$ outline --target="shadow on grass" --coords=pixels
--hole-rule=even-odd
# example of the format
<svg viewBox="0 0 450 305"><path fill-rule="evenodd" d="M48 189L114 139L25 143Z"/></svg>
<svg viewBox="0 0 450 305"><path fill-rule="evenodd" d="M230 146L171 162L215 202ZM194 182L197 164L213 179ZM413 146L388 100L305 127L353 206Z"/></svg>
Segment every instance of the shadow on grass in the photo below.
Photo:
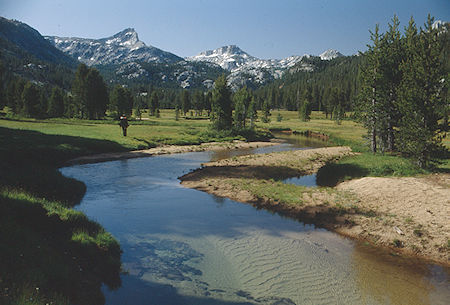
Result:
<svg viewBox="0 0 450 305"><path fill-rule="evenodd" d="M23 130L0 127L0 170L0 188L19 189L42 198L61 201L68 205L78 204L84 194L85 190L84 184L76 180L64 177L58 172L58 167L62 166L70 159L85 155L109 152L120 152L128 150L116 142L78 137L57 135L49 135L34 131Z"/></svg>
<svg viewBox="0 0 450 305"><path fill-rule="evenodd" d="M67 208L79 203L85 192L85 185L81 182L63 176L57 169L70 159L89 154L126 151L126 148L116 142L69 136L49 135L38 132L0 127L0 219L0 304L104 304L104 297L101 288L104 283L112 289L120 287L121 250L117 241L98 224L90 220L80 212Z"/></svg>
<svg viewBox="0 0 450 305"><path fill-rule="evenodd" d="M263 179L270 180L268 179L283 180L287 178L305 175L305 173L299 170L285 166L268 166L264 165L262 166L243 165L239 166L209 166L197 169L179 178L183 181L198 181L204 179L231 178L242 178Z"/></svg>
<svg viewBox="0 0 450 305"><path fill-rule="evenodd" d="M112 238L107 246L102 247L95 243L94 239L101 235L107 234L100 225L87 219L82 213L70 210L68 217L63 217L55 213L51 213L39 203L26 200L14 199L0 194L0 304L18 304L25 300L34 299L30 304L98 304L104 304L104 298L101 288L104 283L111 289L117 289L120 285L120 258L121 252L119 246ZM73 237L78 232L84 232L89 238L82 240L78 240Z"/></svg>
<svg viewBox="0 0 450 305"><path fill-rule="evenodd" d="M316 182L318 186L334 187L339 183L349 179L360 178L369 175L369 170L360 166L355 164L341 163L329 163L324 166L318 170L317 174L317 178Z"/></svg>

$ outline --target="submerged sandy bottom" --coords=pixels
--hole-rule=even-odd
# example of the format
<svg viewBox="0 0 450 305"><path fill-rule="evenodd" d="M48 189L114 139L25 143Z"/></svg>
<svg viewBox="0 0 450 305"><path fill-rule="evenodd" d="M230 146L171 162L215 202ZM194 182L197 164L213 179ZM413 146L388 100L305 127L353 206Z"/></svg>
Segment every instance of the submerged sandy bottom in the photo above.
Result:
<svg viewBox="0 0 450 305"><path fill-rule="evenodd" d="M232 305L243 304L445 304L450 297L448 286L448 270L441 267L389 256L369 246L363 246L331 232L246 205L180 186L176 178L191 171L214 156L208 152L174 155L82 165L63 169L65 175L81 180L87 184L87 194L78 208L100 223L120 241L123 252L123 267L128 273L122 277L122 287L114 293L104 289L107 305L124 304L144 305L161 304Z"/></svg>

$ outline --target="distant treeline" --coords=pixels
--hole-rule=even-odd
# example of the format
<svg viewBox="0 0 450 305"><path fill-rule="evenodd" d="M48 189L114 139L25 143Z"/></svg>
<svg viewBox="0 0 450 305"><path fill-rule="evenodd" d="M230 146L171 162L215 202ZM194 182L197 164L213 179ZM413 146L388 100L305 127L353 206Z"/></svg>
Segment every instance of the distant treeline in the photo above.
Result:
<svg viewBox="0 0 450 305"><path fill-rule="evenodd" d="M351 111L354 107L359 88L358 79L359 66L363 60L363 56L352 56L348 57L339 57L329 61L324 61L317 57L312 57L303 61L286 72L283 77L266 86L259 88L254 92L260 108L264 101L268 99L271 109L281 108L289 110L300 111L300 117L313 110L318 111L322 111L332 119L343 115L343 111ZM306 70L301 66L309 65L313 69L312 71Z"/></svg>

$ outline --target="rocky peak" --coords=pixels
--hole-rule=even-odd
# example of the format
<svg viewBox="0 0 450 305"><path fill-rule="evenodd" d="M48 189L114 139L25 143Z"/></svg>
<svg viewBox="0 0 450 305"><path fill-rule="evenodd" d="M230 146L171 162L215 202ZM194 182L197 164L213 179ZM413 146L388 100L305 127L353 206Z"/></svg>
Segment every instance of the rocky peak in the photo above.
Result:
<svg viewBox="0 0 450 305"><path fill-rule="evenodd" d="M134 28L128 28L116 34L111 37L106 39L105 43L108 44L114 44L122 46L129 46L137 44L139 41L138 35Z"/></svg>
<svg viewBox="0 0 450 305"><path fill-rule="evenodd" d="M335 58L345 56L336 50L332 49L328 49L319 55L319 57L323 60L331 60Z"/></svg>

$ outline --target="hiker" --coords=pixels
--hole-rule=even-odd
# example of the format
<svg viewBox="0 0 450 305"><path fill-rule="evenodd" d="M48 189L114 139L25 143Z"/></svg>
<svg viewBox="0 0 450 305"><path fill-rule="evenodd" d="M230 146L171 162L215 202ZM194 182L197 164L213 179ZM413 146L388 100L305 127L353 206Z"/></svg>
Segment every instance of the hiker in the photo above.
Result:
<svg viewBox="0 0 450 305"><path fill-rule="evenodd" d="M127 135L127 131L128 125L129 127L128 121L125 115L123 114L120 118L119 126L122 128L123 132L123 136L126 136Z"/></svg>

